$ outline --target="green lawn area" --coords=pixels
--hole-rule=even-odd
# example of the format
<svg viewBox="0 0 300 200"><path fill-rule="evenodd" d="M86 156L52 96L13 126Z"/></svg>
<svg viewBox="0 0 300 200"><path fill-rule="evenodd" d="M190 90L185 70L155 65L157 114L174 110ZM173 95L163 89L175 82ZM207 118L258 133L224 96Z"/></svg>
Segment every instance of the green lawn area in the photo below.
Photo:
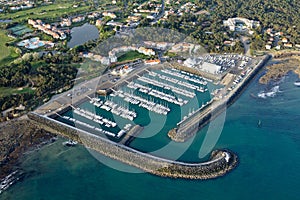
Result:
<svg viewBox="0 0 300 200"><path fill-rule="evenodd" d="M4 87L0 87L0 96L7 96L13 94L31 93L34 93L34 89L33 91L32 89L27 87L23 88L14 88Z"/></svg>
<svg viewBox="0 0 300 200"><path fill-rule="evenodd" d="M136 51L130 51L128 52L127 52L124 54L118 57L118 62L128 61L133 60L140 59L138 58L142 59L146 59L149 57Z"/></svg>
<svg viewBox="0 0 300 200"><path fill-rule="evenodd" d="M19 22L24 20L33 19L39 19L56 18L60 17L66 14L77 13L79 13L87 11L91 11L89 6L79 6L76 8L74 8L72 3L66 3L62 4L55 4L43 6L41 6L34 8L26 10L22 10L20 11L8 14L0 14L0 19L6 19L10 18L15 22Z"/></svg>
<svg viewBox="0 0 300 200"><path fill-rule="evenodd" d="M2 64L12 60L17 57L18 57L18 55L13 47L7 47L5 44L5 43L13 40L13 39L7 36L5 31L1 30L0 31L0 64Z"/></svg>

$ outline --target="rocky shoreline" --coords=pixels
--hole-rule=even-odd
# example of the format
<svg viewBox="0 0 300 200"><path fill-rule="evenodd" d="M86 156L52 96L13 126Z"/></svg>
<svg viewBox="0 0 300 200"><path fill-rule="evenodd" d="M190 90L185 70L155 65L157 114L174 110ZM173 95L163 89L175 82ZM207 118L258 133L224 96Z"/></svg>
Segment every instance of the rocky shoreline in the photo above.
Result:
<svg viewBox="0 0 300 200"><path fill-rule="evenodd" d="M265 75L260 78L259 81L262 84L266 84L270 82L271 81L275 81L279 80L289 72L292 71L298 75L300 79L300 66L299 61L300 63L300 57L298 56L284 57L282 54L281 56L277 58L279 62L271 65L267 67L267 71Z"/></svg>
<svg viewBox="0 0 300 200"><path fill-rule="evenodd" d="M5 122L0 124L0 193L6 189L17 181L22 178L24 174L19 167L21 160L24 156L25 153L33 150L37 149L46 144L54 141L55 135L44 129L39 128L32 120L30 120L25 116L21 117L21 118Z"/></svg>

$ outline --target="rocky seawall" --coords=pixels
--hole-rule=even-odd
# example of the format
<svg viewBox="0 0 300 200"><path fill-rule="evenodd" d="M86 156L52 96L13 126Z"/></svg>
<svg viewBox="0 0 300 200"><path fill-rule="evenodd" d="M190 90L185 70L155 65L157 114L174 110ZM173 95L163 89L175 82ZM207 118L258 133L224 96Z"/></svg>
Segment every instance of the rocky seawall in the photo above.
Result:
<svg viewBox="0 0 300 200"><path fill-rule="evenodd" d="M116 143L105 138L101 137L62 123L53 119L33 113L28 113L29 118L43 125L44 128L48 127L51 131L55 130L55 132L74 140L78 141L88 148L93 149L106 156L143 170L143 171L160 176L175 178L196 179L207 179L216 178L224 175L236 167L238 163L237 156L232 152L228 150L217 150L213 152L209 161L201 163L189 163L174 161L158 157L145 153L136 150L121 144Z"/></svg>

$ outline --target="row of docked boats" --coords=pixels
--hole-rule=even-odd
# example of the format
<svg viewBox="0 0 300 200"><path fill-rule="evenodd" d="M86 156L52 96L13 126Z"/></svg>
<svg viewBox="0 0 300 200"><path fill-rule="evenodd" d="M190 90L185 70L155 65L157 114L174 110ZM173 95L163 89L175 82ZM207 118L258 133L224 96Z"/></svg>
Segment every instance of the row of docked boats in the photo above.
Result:
<svg viewBox="0 0 300 200"><path fill-rule="evenodd" d="M148 110L156 113L159 114L167 115L170 110L168 107L152 101L147 100L139 96L125 92L121 90L119 90L115 92L115 95L120 97L124 99L124 101L128 102L132 104L137 105Z"/></svg>
<svg viewBox="0 0 300 200"><path fill-rule="evenodd" d="M153 96L162 100L164 100L171 103L182 106L188 103L188 100L184 100L181 98L176 98L175 96L168 94L165 93L151 88L147 86L142 85L138 83L131 82L126 86L132 89L138 90L140 92Z"/></svg>
<svg viewBox="0 0 300 200"><path fill-rule="evenodd" d="M90 103L96 106L97 107L101 107L103 105L103 101L99 98L90 98Z"/></svg>
<svg viewBox="0 0 300 200"><path fill-rule="evenodd" d="M94 130L98 132L112 137L119 138L125 134L126 132L126 131L122 129L123 130L120 130L117 134L109 131L107 131L101 128L97 127L94 126L89 124L73 118L68 116L63 116L63 118L70 121L88 128ZM68 144L70 144L69 141ZM128 124L127 127L128 129Z"/></svg>
<svg viewBox="0 0 300 200"><path fill-rule="evenodd" d="M139 77L137 80L141 81L145 83L153 85L167 90L171 90L173 92L178 94L189 98L193 98L195 97L195 93L188 91L184 89L179 88L169 84L160 82L160 81L148 77L142 76L143 77Z"/></svg>
<svg viewBox="0 0 300 200"><path fill-rule="evenodd" d="M202 77L200 77L194 74L176 69L172 68L171 70L167 69L160 70L164 73L167 74L184 79L188 81L192 82L205 86L208 84L208 81L212 82L212 80Z"/></svg>
<svg viewBox="0 0 300 200"><path fill-rule="evenodd" d="M79 108L77 108L73 111L74 113L86 118L95 122L102 125L104 124L107 127L116 127L117 123L112 121L108 119L103 117L103 116L98 115L86 110Z"/></svg>
<svg viewBox="0 0 300 200"><path fill-rule="evenodd" d="M153 77L157 77L162 80L185 87L185 88L191 90L189 89L195 90L199 92L205 92L205 91L204 87L196 85L189 83L186 81L181 81L177 79L169 77L170 76L167 76L153 72L148 74Z"/></svg>
<svg viewBox="0 0 300 200"><path fill-rule="evenodd" d="M119 105L111 101L107 101L103 102L101 99L97 98L90 98L90 103L102 109L113 113L121 117L132 121L137 117L137 113Z"/></svg>
<svg viewBox="0 0 300 200"><path fill-rule="evenodd" d="M111 101L107 101L103 104L107 107L110 108L110 109L112 113L121 117L125 119L131 120L132 121L137 117L137 113L134 111L129 110L129 109L119 105Z"/></svg>

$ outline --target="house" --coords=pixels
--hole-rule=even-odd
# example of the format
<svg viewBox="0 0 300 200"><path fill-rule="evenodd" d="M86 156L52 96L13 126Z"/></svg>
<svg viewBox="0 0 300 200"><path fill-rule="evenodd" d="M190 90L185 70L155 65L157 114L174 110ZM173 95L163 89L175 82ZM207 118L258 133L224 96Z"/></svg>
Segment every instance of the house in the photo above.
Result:
<svg viewBox="0 0 300 200"><path fill-rule="evenodd" d="M224 40L224 45L229 46L235 46L236 42L231 41L227 40L225 42Z"/></svg>
<svg viewBox="0 0 300 200"><path fill-rule="evenodd" d="M268 28L266 31L266 33L270 35L273 31L271 28Z"/></svg>
<svg viewBox="0 0 300 200"><path fill-rule="evenodd" d="M60 23L61 27L70 26L72 25L72 23L70 19L63 19Z"/></svg>
<svg viewBox="0 0 300 200"><path fill-rule="evenodd" d="M102 25L102 21L103 20L100 19L96 20L95 26L96 25L97 26L101 26Z"/></svg>
<svg viewBox="0 0 300 200"><path fill-rule="evenodd" d="M268 44L264 46L266 47L265 48L268 50L269 50L273 47L269 44Z"/></svg>
<svg viewBox="0 0 300 200"><path fill-rule="evenodd" d="M115 17L117 16L113 13L109 12L106 12L106 11L101 14L105 17L109 17L113 19L117 18Z"/></svg>
<svg viewBox="0 0 300 200"><path fill-rule="evenodd" d="M286 43L285 42L284 47L292 48L294 46L290 43Z"/></svg>
<svg viewBox="0 0 300 200"><path fill-rule="evenodd" d="M288 39L287 38L283 38L282 41L283 43L287 43L288 41Z"/></svg>
<svg viewBox="0 0 300 200"><path fill-rule="evenodd" d="M153 65L161 63L160 62L160 60L158 59L154 60L147 60L143 62L147 65Z"/></svg>

